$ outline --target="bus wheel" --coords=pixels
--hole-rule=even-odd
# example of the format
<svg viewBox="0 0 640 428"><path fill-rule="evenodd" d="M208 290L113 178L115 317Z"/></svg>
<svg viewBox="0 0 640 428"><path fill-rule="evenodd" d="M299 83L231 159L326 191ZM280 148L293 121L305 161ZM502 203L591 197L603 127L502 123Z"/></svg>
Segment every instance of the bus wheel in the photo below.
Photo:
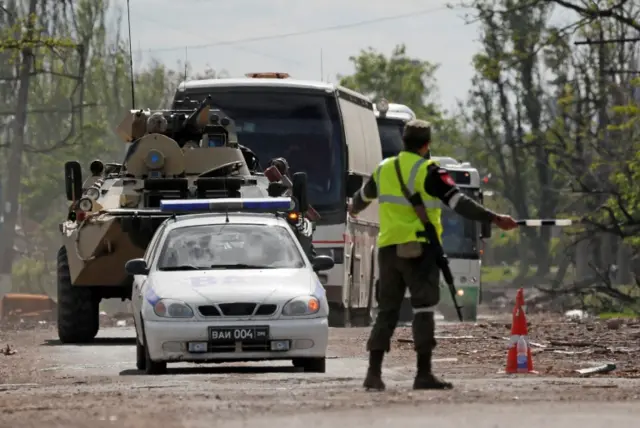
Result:
<svg viewBox="0 0 640 428"><path fill-rule="evenodd" d="M444 317L444 321L450 322L459 321L458 318L457 313L454 307L452 306L446 306L442 305L442 306L438 308L438 310L442 315Z"/></svg>
<svg viewBox="0 0 640 428"><path fill-rule="evenodd" d="M371 325L371 319L370 312L368 308L351 308L350 313L351 327L367 327Z"/></svg>

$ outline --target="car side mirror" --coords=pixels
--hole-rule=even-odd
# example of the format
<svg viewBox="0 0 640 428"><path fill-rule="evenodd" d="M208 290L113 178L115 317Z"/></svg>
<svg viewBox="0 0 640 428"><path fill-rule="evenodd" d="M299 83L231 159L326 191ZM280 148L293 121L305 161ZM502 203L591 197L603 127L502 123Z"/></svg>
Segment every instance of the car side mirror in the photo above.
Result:
<svg viewBox="0 0 640 428"><path fill-rule="evenodd" d="M362 176L354 173L349 173L346 185L346 189L347 197L350 197L358 191L362 186L364 181Z"/></svg>
<svg viewBox="0 0 640 428"><path fill-rule="evenodd" d="M332 269L335 265L334 261L331 257L324 255L319 255L314 258L312 262L314 272L326 271Z"/></svg>
<svg viewBox="0 0 640 428"><path fill-rule="evenodd" d="M146 261L142 258L136 258L138 259L133 259L126 262L125 267L125 271L130 275L148 275L149 271Z"/></svg>
<svg viewBox="0 0 640 428"><path fill-rule="evenodd" d="M481 239L487 239L491 237L492 231L492 224L489 222L482 222L481 225L481 230L480 235Z"/></svg>

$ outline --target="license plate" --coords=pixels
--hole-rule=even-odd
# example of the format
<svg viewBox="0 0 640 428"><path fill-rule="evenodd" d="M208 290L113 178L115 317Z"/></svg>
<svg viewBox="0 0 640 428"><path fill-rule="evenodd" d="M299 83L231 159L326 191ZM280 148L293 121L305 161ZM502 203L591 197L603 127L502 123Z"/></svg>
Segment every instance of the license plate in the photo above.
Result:
<svg viewBox="0 0 640 428"><path fill-rule="evenodd" d="M209 337L212 342L266 342L269 337L269 326L258 326L256 327L209 327Z"/></svg>

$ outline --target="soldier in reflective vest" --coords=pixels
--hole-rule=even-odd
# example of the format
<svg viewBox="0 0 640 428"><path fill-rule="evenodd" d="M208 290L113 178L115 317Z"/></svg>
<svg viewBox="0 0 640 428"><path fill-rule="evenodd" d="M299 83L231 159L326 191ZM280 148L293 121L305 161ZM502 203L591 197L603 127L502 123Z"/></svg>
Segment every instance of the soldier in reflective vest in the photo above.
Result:
<svg viewBox="0 0 640 428"><path fill-rule="evenodd" d="M364 383L366 389L383 390L385 386L381 376L381 369L384 353L390 351L390 341L397 323L402 302L407 288L410 293L414 316L412 328L417 359L417 372L413 389L451 389L452 384L434 377L431 366L432 352L436 345L435 334L434 309L440 298L440 271L424 237L424 228L413 207L416 198L424 204L429 220L434 226L439 237L442 233L441 216L441 203L445 204L462 216L474 221L491 222L506 231L517 227L515 220L509 216L494 213L463 194L445 169L440 168L430 157L431 127L427 121L413 120L406 124L403 134L404 150L399 153L399 170L395 167L396 157L383 160L362 188L354 194L348 212L354 217L377 198L379 202L380 229L378 238L379 296L378 305L379 311L367 345L369 353L369 366ZM412 198L407 200L398 177L398 171Z"/></svg>

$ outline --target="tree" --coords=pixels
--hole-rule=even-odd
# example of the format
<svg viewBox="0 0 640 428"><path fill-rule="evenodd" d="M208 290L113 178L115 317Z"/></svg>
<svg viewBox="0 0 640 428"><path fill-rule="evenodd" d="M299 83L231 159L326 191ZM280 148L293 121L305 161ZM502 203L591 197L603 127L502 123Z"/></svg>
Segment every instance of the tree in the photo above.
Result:
<svg viewBox="0 0 640 428"><path fill-rule="evenodd" d="M547 27L550 9L547 3L529 7L530 0L506 0L497 2L479 1L474 3L481 25L482 50L473 59L476 71L468 104L462 108L466 113L468 131L473 135L467 151L478 167L492 175L492 185L511 205L518 218L553 217L558 208L557 178L551 165L550 153L546 149L545 143L548 111L543 74L542 48L548 43L553 30ZM551 269L550 248L551 238L550 229L524 229L519 248L520 268L519 282L529 273L531 263L534 259L537 269L535 277L544 277ZM508 9L509 13L495 13L495 8Z"/></svg>
<svg viewBox="0 0 640 428"><path fill-rule="evenodd" d="M131 105L128 44L120 38L119 23L112 27L107 26L107 13L111 14L106 1L81 0L74 2L37 1L37 16L20 14L28 0L6 3L7 14L0 11L0 92L0 130L4 137L0 143L0 158L7 159L9 151L15 149L15 124L18 118L17 95L20 91L20 53L26 48L32 49L32 54L21 58L31 58L32 63L28 66L28 93L22 150L19 160L0 164L0 178L12 171L13 183L18 179L20 184L11 197L18 199L12 204L16 209L14 222L27 236L21 236L20 242L26 242L25 253L5 265L5 270L13 270L13 289L24 291L53 291L53 257L59 244L57 224L65 217L68 206L62 186L63 166L66 161L74 159L85 165L95 158L118 162L123 159L125 146L113 131ZM183 77L185 66L180 64L174 69L152 60L149 65L134 75L137 107L150 108L166 107ZM28 21L33 23L34 37L27 38ZM209 69L203 75L216 78L221 74ZM3 231L14 236L15 227L6 226ZM10 249L14 248L4 237L0 239ZM18 175L16 165L21 167Z"/></svg>
<svg viewBox="0 0 640 428"><path fill-rule="evenodd" d="M439 66L428 61L408 57L405 45L397 45L388 58L371 47L366 50L361 50L358 56L351 56L349 59L355 67L355 74L348 76L339 76L341 85L353 89L370 97L375 103L384 97L391 102L407 105L415 112L418 117L432 117L438 114L434 99L437 91L435 74Z"/></svg>
<svg viewBox="0 0 640 428"><path fill-rule="evenodd" d="M359 54L349 58L355 69L354 74L347 76L338 76L340 84L368 96L376 103L383 97L390 102L407 105L415 112L417 117L431 121L434 126L434 141L445 141L447 144L438 145L438 155L448 155L453 153L463 137L459 131L457 117L447 117L446 112L441 111L437 103L437 82L435 76L438 66L428 61L408 56L405 45L397 45L388 57L372 48L361 50Z"/></svg>
<svg viewBox="0 0 640 428"><path fill-rule="evenodd" d="M4 219L0 239L0 273L6 274L11 272L15 229L18 219L19 198L23 171L23 155L26 151L35 150L25 134L28 118L29 95L33 92L32 81L34 75L51 74L56 72L45 67L51 62L38 56L42 54L55 53L59 50L68 50L77 51L79 56L76 60L81 65L77 75L58 71L59 75L83 82L82 65L84 61L83 46L65 37L54 37L46 27L41 27L42 16L46 14L46 2L42 2L38 11L38 0L29 0L26 16L21 19L15 19L17 25L3 34L2 47L20 52L20 64L17 72L18 90L15 110L13 116L13 128L10 135L9 154L6 167L7 175L4 205ZM74 132L75 107L73 98L67 103L72 106L68 112L71 116L69 138ZM82 85L77 85L72 95L79 93L79 98L82 99Z"/></svg>
<svg viewBox="0 0 640 428"><path fill-rule="evenodd" d="M640 232L638 214L638 191L631 181L638 170L637 161L639 125L637 88L624 70L638 69L639 48L629 43L607 43L606 40L632 40L638 20L638 11L632 2L621 1L602 6L579 7L568 1L536 2L517 0L483 1L473 2L483 31L483 52L475 57L476 75L470 99L468 121L469 129L488 149L477 158L498 177L496 186L512 204L518 216L554 216L565 212L585 221L586 227L576 228L563 257L551 282L556 287L551 294L603 295L623 303L633 301L634 291L613 286L611 280L615 275L619 281L629 284L619 270L610 268L625 258L625 246L638 244L633 236ZM529 232L528 237L534 252L520 257L534 257L538 265L549 247L549 235ZM579 16L562 27L551 25L549 16L553 3L578 12ZM568 265L570 259L581 272L589 260L591 275L579 274L571 287L561 284ZM589 46L578 48L571 46L576 37L589 40ZM546 270L538 267L538 283ZM546 267L551 265L551 257L546 257ZM625 243L617 242L612 237L623 238Z"/></svg>

